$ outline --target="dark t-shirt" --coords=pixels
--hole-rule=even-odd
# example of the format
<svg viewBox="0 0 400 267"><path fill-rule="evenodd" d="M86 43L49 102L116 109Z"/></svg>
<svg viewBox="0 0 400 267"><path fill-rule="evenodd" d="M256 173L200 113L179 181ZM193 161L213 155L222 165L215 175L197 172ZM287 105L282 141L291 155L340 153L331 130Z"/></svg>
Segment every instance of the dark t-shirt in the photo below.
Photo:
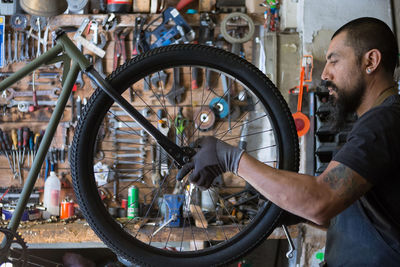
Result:
<svg viewBox="0 0 400 267"><path fill-rule="evenodd" d="M370 191L359 200L357 204L365 213L367 218L386 242L396 251L400 253L400 95L395 95L387 98L380 106L373 108L361 116L354 125L347 138L347 142L342 148L332 159L339 162L355 171L373 185ZM351 229L342 229L349 232L347 234L351 235Z"/></svg>

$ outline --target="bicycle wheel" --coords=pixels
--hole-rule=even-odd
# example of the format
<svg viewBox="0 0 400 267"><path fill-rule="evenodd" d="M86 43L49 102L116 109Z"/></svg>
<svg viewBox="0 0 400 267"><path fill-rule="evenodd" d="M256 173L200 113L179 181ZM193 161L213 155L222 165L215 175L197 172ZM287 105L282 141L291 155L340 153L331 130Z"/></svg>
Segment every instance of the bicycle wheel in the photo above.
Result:
<svg viewBox="0 0 400 267"><path fill-rule="evenodd" d="M74 187L80 207L90 225L103 242L124 259L141 265L210 266L225 264L241 256L253 248L272 232L282 210L263 197L243 180L228 172L219 178L210 190L201 192L185 180L181 185L175 181L177 169L162 149L157 148L154 140L143 132L138 125L101 90L97 89L86 104L75 132L71 155L71 165ZM225 51L212 47L196 45L173 45L152 50L146 54L140 55L121 66L107 80L136 108L146 114L147 118L172 140L181 146L187 146L199 137L205 135L212 135L231 144L246 147L247 152L261 161L278 168L296 171L298 167L298 140L291 114L286 103L278 91L265 75L245 60ZM138 192L137 200L130 200L127 218L123 206L130 190ZM191 75L194 70L199 74L198 88L194 89ZM134 204L140 203L139 211Z"/></svg>

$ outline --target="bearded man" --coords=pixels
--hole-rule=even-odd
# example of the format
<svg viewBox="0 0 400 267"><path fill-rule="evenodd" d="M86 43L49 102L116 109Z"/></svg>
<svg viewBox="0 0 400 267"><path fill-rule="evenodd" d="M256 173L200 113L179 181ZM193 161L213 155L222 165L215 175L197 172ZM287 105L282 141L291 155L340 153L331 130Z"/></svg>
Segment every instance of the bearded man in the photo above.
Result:
<svg viewBox="0 0 400 267"><path fill-rule="evenodd" d="M335 32L331 40L326 56L327 61L321 77L329 91L336 109L336 118L339 123L346 114L356 112L358 118L347 138L347 142L336 154L324 172L318 177L275 169L257 160L238 148L211 137L200 139L198 153L178 173L177 179L181 179L192 170L189 180L201 187L209 188L215 177L224 172L232 172L242 177L268 199L287 211L320 225L330 225L327 231L326 258L326 266L399 266L400 262L400 109L400 98L393 78L394 70L398 64L398 47L394 34L386 24L378 19L365 17L350 21Z"/></svg>

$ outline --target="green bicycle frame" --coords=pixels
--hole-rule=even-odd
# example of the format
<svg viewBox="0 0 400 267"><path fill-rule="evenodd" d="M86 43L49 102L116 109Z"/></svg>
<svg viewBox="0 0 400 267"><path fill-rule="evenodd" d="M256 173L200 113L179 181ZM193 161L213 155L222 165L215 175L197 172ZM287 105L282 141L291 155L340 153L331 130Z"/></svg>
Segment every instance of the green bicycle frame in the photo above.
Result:
<svg viewBox="0 0 400 267"><path fill-rule="evenodd" d="M60 30L56 32L56 45L45 53L20 69L11 76L0 82L0 92L4 90L31 73L42 65L51 64L61 61L64 61L63 83L62 90L48 125L29 173L22 190L21 196L18 201L16 208L8 225L8 229L16 231L23 214L24 210L34 186L52 140L71 93L79 71L84 72L91 79L104 91L123 109L142 126L175 161L178 167L180 167L190 160L194 153L192 149L188 148L181 148L167 138L138 111L129 103L94 69L92 65L64 32ZM70 68L69 67L72 59L72 64ZM2 247L4 242L6 238L4 237Z"/></svg>
<svg viewBox="0 0 400 267"><path fill-rule="evenodd" d="M69 61L72 59L73 63L69 71L63 81L62 90L45 132L44 136L41 142L36 156L22 190L21 196L18 201L16 208L8 225L8 229L16 231L31 193L35 184L42 165L45 159L48 150L67 103L78 74L80 70L85 70L90 66L90 62L87 60L66 35L61 35L58 39L56 45L45 53L28 64L0 83L0 91L4 90L43 65L53 63L53 61L57 62L58 57L69 65ZM62 58L57 55L65 51Z"/></svg>

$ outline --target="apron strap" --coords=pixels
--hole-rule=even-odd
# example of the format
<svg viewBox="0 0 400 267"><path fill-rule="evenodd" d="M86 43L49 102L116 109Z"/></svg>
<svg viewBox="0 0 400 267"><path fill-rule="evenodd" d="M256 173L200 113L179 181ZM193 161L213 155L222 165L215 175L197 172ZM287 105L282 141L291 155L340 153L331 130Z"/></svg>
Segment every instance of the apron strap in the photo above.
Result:
<svg viewBox="0 0 400 267"><path fill-rule="evenodd" d="M376 100L373 106L374 107L378 106L384 102L384 100L393 95L399 94L398 93L398 91L396 87L394 86L392 86L387 89L383 91L383 92Z"/></svg>

